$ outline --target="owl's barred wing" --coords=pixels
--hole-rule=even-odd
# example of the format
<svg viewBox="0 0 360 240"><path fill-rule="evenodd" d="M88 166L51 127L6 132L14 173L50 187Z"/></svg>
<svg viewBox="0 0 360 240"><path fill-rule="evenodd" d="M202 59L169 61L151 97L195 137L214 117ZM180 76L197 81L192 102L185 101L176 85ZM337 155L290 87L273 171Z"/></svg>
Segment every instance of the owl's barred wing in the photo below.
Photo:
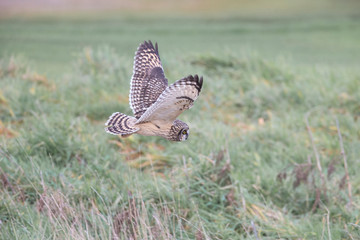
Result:
<svg viewBox="0 0 360 240"><path fill-rule="evenodd" d="M133 70L133 75L132 75L129 98L130 102L130 106L136 118L140 118L145 111L157 100L161 93L165 90L168 85L168 81L165 77L162 65L161 64L157 43L154 46L151 41L147 42L146 41L140 45L135 55Z"/></svg>
<svg viewBox="0 0 360 240"><path fill-rule="evenodd" d="M177 81L166 88L153 105L147 109L145 113L138 119L136 123L159 120L160 121L167 121L172 122L184 111L192 107L194 102L198 97L202 87L203 81L202 77L199 78L197 75L193 76L191 75L187 77Z"/></svg>

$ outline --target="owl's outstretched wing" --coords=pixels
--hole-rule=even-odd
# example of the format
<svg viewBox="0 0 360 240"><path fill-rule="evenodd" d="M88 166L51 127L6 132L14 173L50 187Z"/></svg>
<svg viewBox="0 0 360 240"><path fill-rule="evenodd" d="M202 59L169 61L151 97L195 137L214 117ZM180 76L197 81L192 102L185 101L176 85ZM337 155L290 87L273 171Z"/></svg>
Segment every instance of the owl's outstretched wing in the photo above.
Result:
<svg viewBox="0 0 360 240"><path fill-rule="evenodd" d="M194 102L198 97L202 87L203 81L202 77L199 78L197 75L193 76L191 75L187 77L177 81L167 87L159 97L155 103L149 107L143 115L138 119L136 123L151 121L161 121L172 122L184 111L192 107Z"/></svg>
<svg viewBox="0 0 360 240"><path fill-rule="evenodd" d="M132 79L131 79L129 99L131 108L135 117L139 119L148 108L157 100L161 93L165 90L168 85L168 81L165 77L158 50L157 42L154 47L151 41L147 42L146 41L140 45L135 55Z"/></svg>

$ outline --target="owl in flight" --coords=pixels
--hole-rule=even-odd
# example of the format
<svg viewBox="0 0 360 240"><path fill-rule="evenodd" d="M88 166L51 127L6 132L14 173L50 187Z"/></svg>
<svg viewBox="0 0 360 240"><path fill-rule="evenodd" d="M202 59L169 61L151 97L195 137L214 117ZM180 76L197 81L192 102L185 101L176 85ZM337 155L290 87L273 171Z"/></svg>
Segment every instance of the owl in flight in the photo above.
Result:
<svg viewBox="0 0 360 240"><path fill-rule="evenodd" d="M130 106L133 112L134 117L117 112L112 114L106 123L105 131L111 134L127 137L135 133L147 136L160 136L172 141L186 141L189 135L189 126L180 120L176 119L182 112L192 107L194 102L198 97L202 87L203 82L203 78L196 75L183 78L168 86L168 81L165 77L163 68L160 59L157 43L154 46L151 41L147 42L146 41L139 46L135 55L132 78L130 85L130 92L129 96Z"/></svg>

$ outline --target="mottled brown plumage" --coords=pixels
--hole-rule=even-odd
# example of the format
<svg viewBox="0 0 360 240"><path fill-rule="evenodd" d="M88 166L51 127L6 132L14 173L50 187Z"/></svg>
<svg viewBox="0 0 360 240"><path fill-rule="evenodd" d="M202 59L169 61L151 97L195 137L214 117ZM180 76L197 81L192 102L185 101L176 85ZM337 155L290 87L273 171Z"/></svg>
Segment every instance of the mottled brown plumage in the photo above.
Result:
<svg viewBox="0 0 360 240"><path fill-rule="evenodd" d="M133 75L131 81L129 98L130 102L130 106L136 118L139 118L146 110L149 107L156 101L159 96L165 89L168 85L168 81L165 77L163 69L161 63L157 43L154 47L151 41L147 42L146 41L140 45L135 55L133 71Z"/></svg>
<svg viewBox="0 0 360 240"><path fill-rule="evenodd" d="M147 136L160 136L172 141L183 141L187 139L189 134L189 128L187 124L181 121L176 119L183 111L192 107L201 90L203 82L203 78L196 75L183 78L168 86L168 81L165 77L161 63L157 44L153 45L151 41L147 42L146 41L139 46L135 56L134 64L129 96L130 106L135 117L131 117L121 113L116 113L112 114L106 123L105 130L109 133L125 137L135 133Z"/></svg>

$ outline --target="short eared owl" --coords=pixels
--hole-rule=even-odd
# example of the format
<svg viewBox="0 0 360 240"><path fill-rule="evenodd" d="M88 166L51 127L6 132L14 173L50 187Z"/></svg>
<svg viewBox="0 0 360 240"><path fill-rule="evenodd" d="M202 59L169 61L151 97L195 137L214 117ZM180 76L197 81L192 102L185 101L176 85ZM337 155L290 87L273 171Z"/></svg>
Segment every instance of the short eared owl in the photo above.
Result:
<svg viewBox="0 0 360 240"><path fill-rule="evenodd" d="M134 117L128 116L122 113L117 112L112 114L106 123L106 132L124 137L128 136L135 133L147 136L160 136L172 141L186 141L189 135L189 128L187 124L177 119L176 118L184 111L192 107L195 100L197 99L202 87L203 82L203 78L196 75L183 78L168 86L168 81L165 77L163 68L161 63L157 44L153 45L151 41L147 42L146 41L139 46L135 55L134 64L129 96L130 104Z"/></svg>

